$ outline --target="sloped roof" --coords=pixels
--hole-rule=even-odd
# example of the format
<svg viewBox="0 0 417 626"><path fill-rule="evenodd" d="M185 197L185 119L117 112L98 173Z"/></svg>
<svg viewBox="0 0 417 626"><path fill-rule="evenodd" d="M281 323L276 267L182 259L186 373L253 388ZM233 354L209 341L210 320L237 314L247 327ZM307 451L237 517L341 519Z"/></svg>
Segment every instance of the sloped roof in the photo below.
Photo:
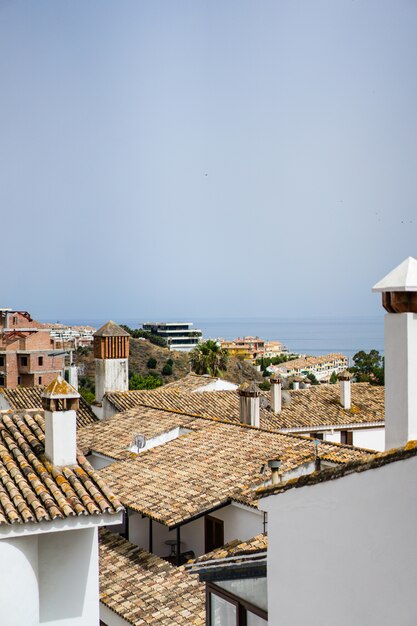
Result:
<svg viewBox="0 0 417 626"><path fill-rule="evenodd" d="M377 469L391 463L408 459L417 456L417 441L409 441L404 447L377 453L359 458L351 461L345 464L330 468L323 469L322 471L298 477L276 485L271 485L261 488L257 492L259 498L267 497L276 494L295 488L313 485L344 477L355 473L359 473L373 469Z"/></svg>
<svg viewBox="0 0 417 626"><path fill-rule="evenodd" d="M121 537L101 528L99 533L100 585L100 598L101 602L133 626L205 626L205 585L198 581L198 577L185 571L184 567L174 567L160 557L145 551Z"/></svg>
<svg viewBox="0 0 417 626"><path fill-rule="evenodd" d="M36 386L32 387L19 387L12 389L1 388L0 392L13 410L37 409L42 411L42 401L41 396L45 389L45 386ZM79 399L79 408L77 411L77 427L80 428L99 421L97 417L93 412L89 404L81 397Z"/></svg>
<svg viewBox="0 0 417 626"><path fill-rule="evenodd" d="M115 513L123 509L121 503L113 494L102 479L81 454L77 454L77 465L65 467L54 467L44 454L44 419L37 411L22 413L0 412L0 525L21 524L33 522L48 521L82 515L98 515L106 513Z"/></svg>
<svg viewBox="0 0 417 626"><path fill-rule="evenodd" d="M375 292L398 292L417 291L417 260L410 256L396 267L377 283L373 286L372 291Z"/></svg>
<svg viewBox="0 0 417 626"><path fill-rule="evenodd" d="M194 430L210 426L211 421L165 410L146 407L136 407L121 414L117 414L111 417L82 429L77 434L78 444L85 454L96 452L117 460L127 459L132 456L128 449L132 444L134 436L139 434L144 435L147 440L167 432L179 426L187 429Z"/></svg>
<svg viewBox="0 0 417 626"><path fill-rule="evenodd" d="M128 460L117 462L100 470L100 474L118 495L124 505L162 523L171 528L190 520L217 507L225 505L234 499L256 506L257 496L253 489L270 478L270 469L264 467L269 459L280 457L284 473L315 459L316 450L314 440L305 437L265 431L247 426L211 421L208 426L193 431L165 444L145 451ZM327 442L320 442L317 452L321 459L341 464L359 458L363 455L370 455L369 451Z"/></svg>
<svg viewBox="0 0 417 626"><path fill-rule="evenodd" d="M208 375L201 375L190 373L180 379L162 386L164 390L175 390L185 392L191 392L201 388L212 383L215 383L218 379L217 377L213 377Z"/></svg>
<svg viewBox="0 0 417 626"><path fill-rule="evenodd" d="M109 337L126 336L130 336L128 332L115 323L114 321L110 320L105 324L101 327L94 333L94 337Z"/></svg>
<svg viewBox="0 0 417 626"><path fill-rule="evenodd" d="M254 555L267 550L268 544L268 537L266 533L262 533L254 537L245 541L238 539L229 542L223 546L218 548L195 559L193 563L198 564L212 561L249 555Z"/></svg>
<svg viewBox="0 0 417 626"><path fill-rule="evenodd" d="M260 422L262 428L285 431L298 429L305 432L324 426L336 426L384 423L384 388L366 383L353 383L351 387L351 409L343 409L340 403L340 392L339 385L315 385L307 389L289 390L291 397L291 404L283 406L282 413L278 415L274 414L270 407L269 394L264 393L261 397ZM106 399L120 412L136 407L143 406L173 410L192 415L219 419L236 423L240 420L239 396L237 391L226 391L191 393L183 393L163 388L147 391L110 392L105 395Z"/></svg>

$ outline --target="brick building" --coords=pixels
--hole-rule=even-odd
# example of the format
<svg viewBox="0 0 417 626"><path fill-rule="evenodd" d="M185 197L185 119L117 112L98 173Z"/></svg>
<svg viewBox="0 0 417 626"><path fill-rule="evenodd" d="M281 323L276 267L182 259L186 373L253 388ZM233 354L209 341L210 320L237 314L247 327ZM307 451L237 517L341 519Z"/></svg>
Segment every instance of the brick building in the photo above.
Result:
<svg viewBox="0 0 417 626"><path fill-rule="evenodd" d="M0 387L11 388L18 386L28 387L36 385L47 385L55 379L57 375L62 373L64 362L64 355L53 355L53 342L50 335L50 328L32 319L29 313L24 311L15 311L3 308L0 312Z"/></svg>

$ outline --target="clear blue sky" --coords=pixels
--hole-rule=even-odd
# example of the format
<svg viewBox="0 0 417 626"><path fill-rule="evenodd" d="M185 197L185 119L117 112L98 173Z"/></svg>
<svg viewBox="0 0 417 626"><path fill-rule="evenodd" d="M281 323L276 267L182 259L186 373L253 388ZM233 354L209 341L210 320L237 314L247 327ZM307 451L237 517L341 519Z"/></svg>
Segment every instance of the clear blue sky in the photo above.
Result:
<svg viewBox="0 0 417 626"><path fill-rule="evenodd" d="M408 255L417 256L417 3L413 0L168 0L0 1L0 184L2 276L0 305L30 310L37 318L185 318L218 316L365 315L380 312L380 298L370 293L371 286Z"/></svg>

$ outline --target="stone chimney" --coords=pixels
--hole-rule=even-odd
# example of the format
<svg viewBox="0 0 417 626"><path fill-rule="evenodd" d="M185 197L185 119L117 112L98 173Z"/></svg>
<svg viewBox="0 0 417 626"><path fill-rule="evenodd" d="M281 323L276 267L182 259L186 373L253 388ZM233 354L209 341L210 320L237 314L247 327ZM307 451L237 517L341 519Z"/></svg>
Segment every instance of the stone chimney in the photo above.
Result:
<svg viewBox="0 0 417 626"><path fill-rule="evenodd" d="M130 335L113 321L109 321L94 334L95 380L95 393L96 401L101 403L105 393L111 391L127 391L129 386L128 371L129 343Z"/></svg>
<svg viewBox="0 0 417 626"><path fill-rule="evenodd" d="M250 383L246 382L241 384L238 389L238 393L240 397L240 423L246 424L260 428L260 396L261 392L256 383L252 382Z"/></svg>
<svg viewBox="0 0 417 626"><path fill-rule="evenodd" d="M409 257L374 286L373 291L382 293L382 303L387 313L384 320L385 354L385 449L389 449L404 446L408 441L417 439L417 260Z"/></svg>
<svg viewBox="0 0 417 626"><path fill-rule="evenodd" d="M53 464L58 466L73 465L76 463L76 411L78 410L80 394L59 375L45 390L42 394L42 405L44 410L45 420L45 453L48 458Z"/></svg>
<svg viewBox="0 0 417 626"><path fill-rule="evenodd" d="M273 375L270 379L271 389L270 393L271 405L272 411L276 414L280 414L282 410L282 380L278 375Z"/></svg>
<svg viewBox="0 0 417 626"><path fill-rule="evenodd" d="M340 403L342 407L348 411L351 407L351 382L352 374L346 370L345 370L338 374L338 379L340 382Z"/></svg>

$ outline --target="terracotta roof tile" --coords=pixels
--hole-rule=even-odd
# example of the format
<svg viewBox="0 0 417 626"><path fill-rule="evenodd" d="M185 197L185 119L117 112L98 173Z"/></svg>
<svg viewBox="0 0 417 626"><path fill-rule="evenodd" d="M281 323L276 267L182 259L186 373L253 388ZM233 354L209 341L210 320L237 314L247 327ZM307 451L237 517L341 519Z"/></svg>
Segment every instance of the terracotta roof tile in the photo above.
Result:
<svg viewBox="0 0 417 626"><path fill-rule="evenodd" d="M31 387L19 387L12 389L1 389L0 392L9 404L11 409L16 410L35 409L42 410L42 404L41 396L45 389L45 386L35 386ZM97 417L93 412L89 404L81 397L79 399L79 408L77 411L77 427L79 428L99 421Z"/></svg>
<svg viewBox="0 0 417 626"><path fill-rule="evenodd" d="M123 509L119 501L112 493L103 480L89 464L83 455L78 454L77 465L69 467L54 467L44 454L44 421L42 416L30 411L24 413L0 412L0 525L5 524L36 522L79 515L95 515L103 513L114 513Z"/></svg>
<svg viewBox="0 0 417 626"><path fill-rule="evenodd" d="M384 388L366 383L354 383L351 387L352 409L346 410L341 407L339 385L317 385L306 389L289 391L291 398L291 405L284 405L281 414L275 416L270 407L269 394L261 395L261 410L260 415L262 428L289 431L297 428L304 432L325 426L343 426L351 424L384 423ZM237 423L239 419L239 396L237 391L224 391L193 393L183 393L173 390L160 389L148 391L134 391L106 393L106 399L120 412L139 406L146 406L177 411L196 416L214 418Z"/></svg>
<svg viewBox="0 0 417 626"><path fill-rule="evenodd" d="M270 471L267 467L261 475L261 469L271 458L280 458L282 462L282 471L286 473L305 463L313 461L316 453L314 440L302 436L282 434L244 426L205 420L204 427L198 427L196 419L193 430L174 440L104 468L99 473L118 494L123 504L172 528L206 512L235 500L256 506L257 496L255 489L270 478ZM369 451L321 441L316 450L321 459L338 464L358 459L365 455L370 455Z"/></svg>
<svg viewBox="0 0 417 626"><path fill-rule="evenodd" d="M132 625L163 626L205 626L205 585L198 582L197 577L186 572L183 567L177 568L171 565L166 561L137 547L121 537L100 528L99 554L100 558L100 599L102 603Z"/></svg>
<svg viewBox="0 0 417 626"><path fill-rule="evenodd" d="M236 539L213 551L205 554L194 560L194 564L202 563L210 561L255 554L266 551L268 546L268 537L266 533L262 533L246 541L241 541L240 539Z"/></svg>
<svg viewBox="0 0 417 626"><path fill-rule="evenodd" d="M187 375L180 379L164 385L163 388L165 390L175 390L185 392L192 392L205 386L215 382L219 379L208 375L199 375L192 373L187 374Z"/></svg>

